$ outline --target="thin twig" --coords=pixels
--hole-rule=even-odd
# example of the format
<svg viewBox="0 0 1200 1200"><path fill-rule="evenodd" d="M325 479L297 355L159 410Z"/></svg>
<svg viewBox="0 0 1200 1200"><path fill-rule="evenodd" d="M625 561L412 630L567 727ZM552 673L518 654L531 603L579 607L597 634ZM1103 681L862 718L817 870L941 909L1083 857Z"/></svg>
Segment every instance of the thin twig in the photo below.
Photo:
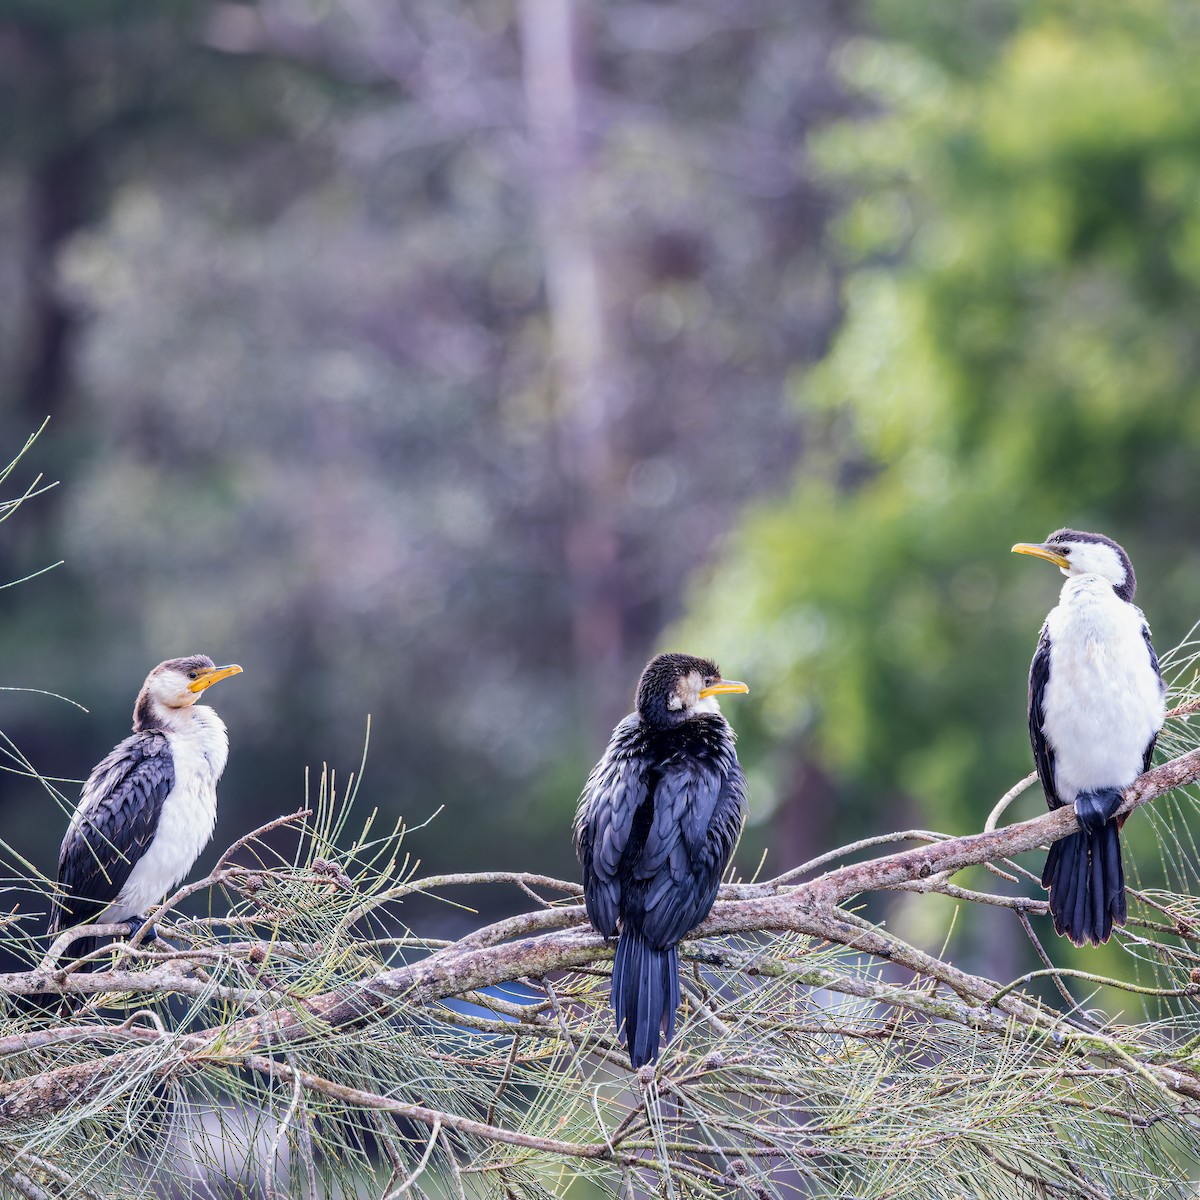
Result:
<svg viewBox="0 0 1200 1200"><path fill-rule="evenodd" d="M432 1130L421 1158L414 1171L410 1174L393 1189L389 1190L382 1200L392 1200L410 1191L414 1185L424 1172L427 1166L433 1151L440 1138L442 1127L440 1117L434 1121Z"/></svg>
<svg viewBox="0 0 1200 1200"><path fill-rule="evenodd" d="M950 839L841 868L778 893L720 901L693 937L786 930L839 944L893 962L958 994L960 1001L938 999L945 1017L978 1029L988 1023L988 1003L998 1006L1000 1022L1015 1017L1034 1029L1057 1029L1067 1038L1081 1036L1053 1016L1010 993L997 996L1000 984L976 978L855 919L838 905L858 893L887 888L1037 848L1077 829L1073 811L1065 808L996 831ZM611 954L611 946L586 927L582 906L566 906L491 926L491 936L450 946L417 963L381 971L364 981L311 997L300 1006L272 1009L267 1020L235 1021L179 1038L180 1049L201 1057L216 1046L255 1040L261 1049L310 1038L313 1028L348 1028L398 1003L423 1004L525 977L540 978L553 971L584 967ZM0 975L0 994L33 996L51 989L81 995L113 990L150 995L176 991L268 1006L273 1001L270 992L199 982L170 964L143 970L73 973L52 982L40 971ZM0 1083L0 1128L25 1117L52 1113L103 1091L105 1079L122 1071L128 1051ZM1200 751L1193 751L1147 772L1126 790L1121 814L1200 776ZM1159 1084L1200 1099L1200 1082L1189 1068L1158 1069L1147 1068ZM492 936L517 933L523 920L533 929L548 921L570 926L491 945ZM160 1079L187 1072L187 1062L165 1062L154 1068ZM745 889L737 884L725 894L741 895ZM1087 1044L1102 1054L1110 1051L1093 1041Z"/></svg>
<svg viewBox="0 0 1200 1200"><path fill-rule="evenodd" d="M1000 818L1012 802L1031 786L1037 779L1037 772L1031 772L1006 792L1000 799L991 811L984 825L984 831L990 831L996 829Z"/></svg>
<svg viewBox="0 0 1200 1200"><path fill-rule="evenodd" d="M398 1101L375 1093L337 1083L303 1070L296 1069L262 1055L251 1054L242 1057L238 1065L246 1069L273 1076L289 1083L298 1079L303 1087L353 1107L383 1111L431 1126L439 1122L444 1128L474 1135L488 1140L571 1158L608 1158L609 1151L606 1145L568 1142L521 1133L460 1116Z"/></svg>
<svg viewBox="0 0 1200 1200"><path fill-rule="evenodd" d="M1026 913L1018 908L1017 913L1018 919L1037 956L1047 970L1053 973L1054 965L1034 931ZM1058 974L1054 973L1052 977L1054 985L1059 993L1067 1003L1070 1011L1078 1010L1078 1003L1072 996Z"/></svg>

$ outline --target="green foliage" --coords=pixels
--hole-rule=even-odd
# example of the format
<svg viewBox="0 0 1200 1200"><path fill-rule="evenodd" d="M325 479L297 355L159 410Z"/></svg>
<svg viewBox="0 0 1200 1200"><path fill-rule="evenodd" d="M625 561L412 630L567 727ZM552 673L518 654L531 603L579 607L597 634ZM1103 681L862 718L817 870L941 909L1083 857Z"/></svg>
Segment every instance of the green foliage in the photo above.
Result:
<svg viewBox="0 0 1200 1200"><path fill-rule="evenodd" d="M994 797L996 783L1029 765L1024 728L1025 675L1039 624L1061 583L1057 576L1007 556L1013 541L1039 540L1061 524L1100 529L1126 544L1146 586L1139 596L1162 645L1183 635L1200 581L1200 476L1195 469L1200 427L1195 320L1200 291L1200 80L1191 66L1200 50L1200 23L1192 7L1162 0L1102 5L1081 2L988 8L999 29L986 58L968 71L965 36L949 46L943 26L902 14L923 6L884 6L880 18L902 36L851 43L842 56L847 77L872 104L871 116L831 128L812 144L813 153L850 194L838 227L846 267L843 329L820 367L797 376L793 391L809 428L809 451L792 494L751 514L727 547L686 630L692 644L729 643L761 706L746 734L754 746L782 737L837 778L849 813L896 786L933 822L975 828Z"/></svg>

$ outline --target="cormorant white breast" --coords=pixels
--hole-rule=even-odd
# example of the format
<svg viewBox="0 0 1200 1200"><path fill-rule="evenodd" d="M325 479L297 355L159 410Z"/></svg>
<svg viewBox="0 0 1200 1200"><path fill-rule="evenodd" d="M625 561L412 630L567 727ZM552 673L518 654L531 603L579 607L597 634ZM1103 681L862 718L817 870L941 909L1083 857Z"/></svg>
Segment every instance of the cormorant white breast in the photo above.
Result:
<svg viewBox="0 0 1200 1200"><path fill-rule="evenodd" d="M746 784L734 749L735 734L719 710L717 695L749 691L744 683L724 680L713 662L681 654L662 654L648 663L639 682L635 711L617 724L604 754L590 774L579 801L574 829L589 918L604 937L618 936L612 975L612 1006L634 1068L656 1061L661 1044L671 1041L680 997L677 944L708 915L742 827L746 806Z"/></svg>
<svg viewBox="0 0 1200 1200"><path fill-rule="evenodd" d="M1146 618L1132 601L1137 583L1131 561L1121 545L1099 534L1061 528L1040 544L1017 543L1012 551L1038 557L1057 565L1066 577L1058 604L1045 619L1031 667L1029 686L1029 726L1037 772L1051 809L1072 804L1081 829L1051 846L1043 875L1056 930L1078 945L1103 943L1126 918L1125 886L1118 835L1120 822L1112 819L1124 789L1148 768L1164 715L1164 687Z"/></svg>
<svg viewBox="0 0 1200 1200"><path fill-rule="evenodd" d="M207 656L197 655L163 661L149 673L136 702L132 735L120 743L91 772L60 848L58 886L50 921L51 938L67 927L84 924L129 922L132 935L150 907L165 896L186 876L213 833L216 815L216 786L228 759L227 728L211 707L196 702L209 686L243 670L237 665L217 667ZM82 957L96 947L97 942L85 938L73 947L73 956Z"/></svg>

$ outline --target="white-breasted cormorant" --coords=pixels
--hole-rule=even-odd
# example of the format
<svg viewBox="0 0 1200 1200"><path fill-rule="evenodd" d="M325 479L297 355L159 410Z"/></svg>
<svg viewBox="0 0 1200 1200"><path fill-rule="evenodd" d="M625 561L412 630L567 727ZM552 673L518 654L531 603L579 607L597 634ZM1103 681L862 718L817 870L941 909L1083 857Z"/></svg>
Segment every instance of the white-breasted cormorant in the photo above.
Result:
<svg viewBox="0 0 1200 1200"><path fill-rule="evenodd" d="M132 734L115 747L91 772L60 848L58 886L49 926L51 938L66 928L83 924L129 924L132 934L148 911L186 876L213 833L216 815L216 786L228 759L227 728L210 706L196 703L205 688L242 670L236 665L217 667L207 656L197 655L163 661L150 672L136 701ZM73 945L72 956L83 957L99 943L85 938Z"/></svg>
<svg viewBox="0 0 1200 1200"><path fill-rule="evenodd" d="M1045 619L1031 667L1029 685L1029 729L1037 771L1050 808L1073 805L1081 829L1051 846L1043 874L1056 931L1079 945L1103 943L1126 918L1125 886L1115 811L1124 789L1148 768L1164 715L1164 687L1146 618L1132 601L1137 583L1130 560L1122 546L1099 534L1061 528L1041 544L1014 544L1013 552L1039 557L1057 565L1066 577L1058 604Z"/></svg>
<svg viewBox="0 0 1200 1200"><path fill-rule="evenodd" d="M680 1000L677 944L708 915L742 827L746 806L746 784L734 747L735 735L718 708L717 695L748 691L744 683L723 680L714 662L682 654L662 654L650 661L637 686L636 710L617 724L604 754L590 774L579 801L574 828L589 919L604 937L618 936L612 975L612 1006L634 1068L656 1061L661 1045L670 1041Z"/></svg>

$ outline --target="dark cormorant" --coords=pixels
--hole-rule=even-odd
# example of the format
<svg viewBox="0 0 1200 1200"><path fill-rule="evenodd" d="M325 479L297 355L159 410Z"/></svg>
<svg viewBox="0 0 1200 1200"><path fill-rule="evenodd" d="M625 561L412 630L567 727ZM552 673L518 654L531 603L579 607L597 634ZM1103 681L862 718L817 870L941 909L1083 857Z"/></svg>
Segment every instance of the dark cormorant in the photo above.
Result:
<svg viewBox="0 0 1200 1200"><path fill-rule="evenodd" d="M741 829L746 809L746 784L734 749L735 734L719 710L717 695L749 691L744 683L723 680L715 663L683 654L660 654L647 665L637 688L636 710L617 725L602 758L592 770L579 801L574 828L589 919L606 938L619 935L612 973L612 1006L634 1068L656 1061L661 1044L671 1041L680 997L677 944L708 915Z"/></svg>
<svg viewBox="0 0 1200 1200"><path fill-rule="evenodd" d="M1043 875L1056 930L1078 945L1103 943L1126 918L1125 886L1118 835L1120 822L1112 819L1124 789L1148 768L1164 715L1164 687L1144 614L1132 602L1137 582L1129 557L1121 546L1100 534L1061 528L1041 544L1014 544L1013 552L1035 556L1056 564L1067 578L1057 606L1046 617L1032 663L1029 684L1029 726L1037 772L1051 808L1072 804L1081 829L1051 846Z"/></svg>
<svg viewBox="0 0 1200 1200"><path fill-rule="evenodd" d="M210 706L195 703L210 685L242 671L239 665L217 667L209 657L196 655L162 662L149 673L136 702L132 734L112 750L91 772L60 848L57 893L49 924L51 939L68 926L128 922L132 935L145 914L186 876L211 836L216 819L216 786L228 758L228 739L225 725ZM81 958L99 944L90 938L75 943L72 955Z"/></svg>

